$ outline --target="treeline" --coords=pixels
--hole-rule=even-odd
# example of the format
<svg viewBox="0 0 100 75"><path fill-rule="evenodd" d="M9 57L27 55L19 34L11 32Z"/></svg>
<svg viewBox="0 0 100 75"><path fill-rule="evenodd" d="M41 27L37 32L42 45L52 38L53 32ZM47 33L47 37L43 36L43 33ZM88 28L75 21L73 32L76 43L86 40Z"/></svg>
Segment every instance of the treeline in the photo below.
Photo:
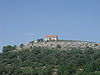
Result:
<svg viewBox="0 0 100 75"><path fill-rule="evenodd" d="M2 49L3 52L14 52L12 51L16 50L17 46L15 44L14 46L8 45L9 46L4 46ZM23 48L24 46L24 44L20 44L20 46L18 47Z"/></svg>
<svg viewBox="0 0 100 75"><path fill-rule="evenodd" d="M17 51L13 52L5 51L2 53L0 53L0 75L100 75L100 50L95 50L91 48L89 48L85 50L75 50L77 49L70 50L64 51L66 50L58 50L42 48L29 48L31 49L26 49L21 51L15 52Z"/></svg>

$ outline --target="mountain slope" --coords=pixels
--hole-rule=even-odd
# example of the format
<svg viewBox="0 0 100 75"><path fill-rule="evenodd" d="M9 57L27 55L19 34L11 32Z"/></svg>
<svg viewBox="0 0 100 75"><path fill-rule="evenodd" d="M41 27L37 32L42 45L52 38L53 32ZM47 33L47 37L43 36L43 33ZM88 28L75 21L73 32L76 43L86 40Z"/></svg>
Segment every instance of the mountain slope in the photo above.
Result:
<svg viewBox="0 0 100 75"><path fill-rule="evenodd" d="M22 49L21 51L15 52L17 51L13 52L8 52L0 53L0 75L100 75L100 50L95 50L97 49L93 50L92 48L89 48L85 50L74 49L65 51L66 50L59 50L44 48L30 48L26 49Z"/></svg>

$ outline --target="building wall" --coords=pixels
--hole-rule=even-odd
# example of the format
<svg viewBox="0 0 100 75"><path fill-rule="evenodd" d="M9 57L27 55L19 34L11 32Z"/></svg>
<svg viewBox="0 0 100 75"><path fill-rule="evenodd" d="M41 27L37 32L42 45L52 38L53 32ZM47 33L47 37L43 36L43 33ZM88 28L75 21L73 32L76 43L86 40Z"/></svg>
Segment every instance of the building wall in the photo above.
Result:
<svg viewBox="0 0 100 75"><path fill-rule="evenodd" d="M58 38L45 38L45 41L54 40L58 40Z"/></svg>

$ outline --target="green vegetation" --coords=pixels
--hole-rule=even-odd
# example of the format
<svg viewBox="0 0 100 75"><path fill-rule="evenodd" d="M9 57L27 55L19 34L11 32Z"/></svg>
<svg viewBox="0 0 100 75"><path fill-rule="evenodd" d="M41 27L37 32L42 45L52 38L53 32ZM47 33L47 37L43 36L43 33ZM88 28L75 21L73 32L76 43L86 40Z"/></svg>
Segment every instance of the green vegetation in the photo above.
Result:
<svg viewBox="0 0 100 75"><path fill-rule="evenodd" d="M15 46L7 45L9 46L4 46L3 48L3 52L9 52L10 50L10 52L16 49L16 44Z"/></svg>
<svg viewBox="0 0 100 75"><path fill-rule="evenodd" d="M89 48L86 50L78 50L76 49L70 50L64 51L66 50L57 50L42 48L33 48L27 49L20 51L16 52L18 51L11 52L7 51L5 52L6 49L2 48L4 49L3 53L0 53L0 75L100 75L100 50L94 50ZM59 45L58 48L60 47Z"/></svg>
<svg viewBox="0 0 100 75"><path fill-rule="evenodd" d="M21 44L20 47L23 48L24 44Z"/></svg>
<svg viewBox="0 0 100 75"><path fill-rule="evenodd" d="M57 45L57 49L61 49L61 46L59 45Z"/></svg>

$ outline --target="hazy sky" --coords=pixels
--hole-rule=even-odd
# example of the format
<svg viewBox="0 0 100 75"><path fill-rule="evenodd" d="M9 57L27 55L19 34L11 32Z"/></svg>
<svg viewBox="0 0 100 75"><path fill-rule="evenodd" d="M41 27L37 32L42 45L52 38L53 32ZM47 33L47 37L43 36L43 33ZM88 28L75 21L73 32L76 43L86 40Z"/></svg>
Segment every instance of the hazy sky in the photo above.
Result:
<svg viewBox="0 0 100 75"><path fill-rule="evenodd" d="M0 0L0 51L2 47L6 45L19 45L22 43L28 43L28 42L39 38L43 38L46 35L58 35L60 39L73 40L92 41L96 42L100 42L100 0Z"/></svg>

